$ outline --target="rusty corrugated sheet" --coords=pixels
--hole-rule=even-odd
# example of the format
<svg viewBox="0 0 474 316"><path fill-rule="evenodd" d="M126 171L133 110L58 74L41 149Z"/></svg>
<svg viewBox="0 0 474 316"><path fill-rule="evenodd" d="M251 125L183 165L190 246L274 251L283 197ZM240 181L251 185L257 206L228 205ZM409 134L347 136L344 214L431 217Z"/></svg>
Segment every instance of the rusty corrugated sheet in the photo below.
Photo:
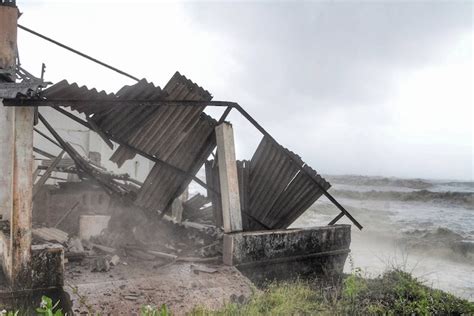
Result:
<svg viewBox="0 0 474 316"><path fill-rule="evenodd" d="M295 220L321 196L322 192L309 176L299 171L297 164L303 166L316 176L319 183L327 190L331 186L312 169L303 162L300 157L281 146L264 137L258 147L250 163L250 175L249 186L250 190L249 205L249 214L268 227L273 229L286 228ZM293 162L288 156L288 151L293 158Z"/></svg>
<svg viewBox="0 0 474 316"><path fill-rule="evenodd" d="M158 107L148 106L142 106L138 107L126 106L126 103L113 107L108 107L106 111L100 112L93 116L93 120L101 129L122 140L127 141L129 133L133 133L140 128L140 126L153 117L153 113L156 113ZM160 87L156 87L153 83L150 83L145 80L142 80L131 86L125 86L118 91L115 95L116 98L122 100L131 100L135 99L146 100L160 100L162 96L162 91Z"/></svg>
<svg viewBox="0 0 474 316"><path fill-rule="evenodd" d="M216 145L214 133L214 129L217 122L205 114L201 114L198 121L171 154L166 158L167 162L194 175L199 170ZM162 210L168 205L173 198L181 194L187 186L191 180L187 179L185 175L178 173L171 169L161 164L155 164L138 194L136 204L147 209Z"/></svg>
<svg viewBox="0 0 474 316"><path fill-rule="evenodd" d="M69 84L67 80L63 80L59 82L41 92L41 96L47 99L60 101L63 100L90 100L91 102L86 105L88 106L73 106L71 109L87 115L98 114L107 110L107 107L101 106L100 102L92 102L92 101L109 100L115 99L115 94L108 94L104 91L98 91L95 89L89 89L85 86L80 86L76 83Z"/></svg>
<svg viewBox="0 0 474 316"><path fill-rule="evenodd" d="M216 121L203 113L205 106L132 106L128 107L126 102L113 107L101 104L101 100L185 100L208 101L212 99L211 94L176 71L163 90L144 80L132 86L125 86L115 94L108 94L102 91L92 90L62 81L43 92L43 98L59 101L64 100L83 100L92 101L83 106L75 105L72 109L85 114L102 130L122 141L144 152L190 173L195 174L215 147L215 138L213 134ZM155 210L164 208L190 181L187 177L162 164L156 164L149 174L137 196L136 205ZM133 158L136 153L130 149L120 146L109 159L121 166L127 160Z"/></svg>
<svg viewBox="0 0 474 316"><path fill-rule="evenodd" d="M243 230L279 229L286 228L290 225L321 196L322 192L309 176L299 171L298 165L303 166L318 179L318 183L322 185L326 190L330 188L330 184L307 165L296 154L264 137L250 161L238 161L237 166L242 214ZM219 185L218 166L211 161L206 164L206 180L214 185ZM210 195L216 210L221 213L220 197ZM293 160L289 158L287 152L292 156Z"/></svg>
<svg viewBox="0 0 474 316"><path fill-rule="evenodd" d="M177 106L159 106L145 125L143 124L132 132L122 136L124 140L131 145L149 154L154 155L160 159L166 161L184 138L198 121L200 114L204 111L204 106L195 107ZM212 99L210 93L177 72L168 83L163 90L163 100L184 100L207 101ZM133 158L135 153L124 147L119 147L110 159L115 162L120 166L127 160Z"/></svg>
<svg viewBox="0 0 474 316"><path fill-rule="evenodd" d="M113 107L101 104L101 100L131 100L135 99L144 100L190 100L207 101L212 99L210 93L180 74L176 72L163 90L144 80L132 86L125 86L115 94L108 94L103 91L99 92L95 89L89 89L85 86L79 87L76 83L70 84L64 80L58 83L42 92L42 97L55 101L66 100L84 100L91 101L86 105L77 105L70 108L90 117L100 129L142 151L166 161L176 148L197 122L205 107L179 106L155 106L127 107L126 103ZM110 159L120 167L125 161L134 157L136 153L120 145Z"/></svg>

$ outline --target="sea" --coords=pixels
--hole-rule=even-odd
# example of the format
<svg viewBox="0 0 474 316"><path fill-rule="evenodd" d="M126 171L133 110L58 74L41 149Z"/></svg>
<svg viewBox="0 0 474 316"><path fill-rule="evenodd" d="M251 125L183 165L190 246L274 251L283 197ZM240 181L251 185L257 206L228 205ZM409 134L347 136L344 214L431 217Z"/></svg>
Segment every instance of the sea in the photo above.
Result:
<svg viewBox="0 0 474 316"><path fill-rule="evenodd" d="M446 291L474 302L474 182L447 180L405 179L396 178L357 176L324 176L333 185L329 191L363 226L362 231L352 225L351 252L345 266L345 272L350 273L359 267L367 277L375 277L390 269L402 269L412 274L427 285ZM325 225L340 212L323 196L292 225L292 227L307 227ZM351 223L346 217L338 223Z"/></svg>

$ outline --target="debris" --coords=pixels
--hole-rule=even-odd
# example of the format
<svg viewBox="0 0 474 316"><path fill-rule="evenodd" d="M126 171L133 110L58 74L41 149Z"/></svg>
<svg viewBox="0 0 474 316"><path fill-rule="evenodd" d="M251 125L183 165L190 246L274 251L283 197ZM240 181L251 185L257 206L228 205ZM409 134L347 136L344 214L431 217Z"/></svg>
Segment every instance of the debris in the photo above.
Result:
<svg viewBox="0 0 474 316"><path fill-rule="evenodd" d="M69 238L67 233L59 229L55 228L41 227L43 228L37 228L32 231L34 237L35 237L39 238L45 241L53 242L54 241L64 244L68 241L68 237Z"/></svg>
<svg viewBox="0 0 474 316"><path fill-rule="evenodd" d="M157 257L144 251L137 249L126 248L128 254L132 256L143 260L147 260L150 261L155 259Z"/></svg>
<svg viewBox="0 0 474 316"><path fill-rule="evenodd" d="M87 256L86 252L66 252L65 254L65 258L69 261L67 262L74 262L81 261Z"/></svg>
<svg viewBox="0 0 474 316"><path fill-rule="evenodd" d="M190 270L194 272L192 273L199 274L200 272L209 273L215 273L219 270L212 268L210 268L202 266L198 266L191 264L190 268L192 269Z"/></svg>
<svg viewBox="0 0 474 316"><path fill-rule="evenodd" d="M194 257L179 257L175 260L178 262L203 262L201 263L213 262L217 261L221 259L221 257L212 257L208 258Z"/></svg>
<svg viewBox="0 0 474 316"><path fill-rule="evenodd" d="M205 246L200 248L198 251L199 254L203 257L210 257L215 256L222 253L222 245L220 241L218 241L216 242Z"/></svg>
<svg viewBox="0 0 474 316"><path fill-rule="evenodd" d="M86 251L85 251L81 241L80 239L76 237L72 237L69 241L67 246L67 250L65 253L65 258L70 262L83 260L87 255Z"/></svg>
<svg viewBox="0 0 474 316"><path fill-rule="evenodd" d="M90 243L92 247L98 249L102 251L111 254L115 254L117 249L109 247L101 245L96 244L94 243Z"/></svg>
<svg viewBox="0 0 474 316"><path fill-rule="evenodd" d="M151 250L149 250L146 252L159 258L160 258L172 260L176 260L178 257L178 256L170 254L157 251Z"/></svg>
<svg viewBox="0 0 474 316"><path fill-rule="evenodd" d="M94 259L92 263L92 272L106 272L110 270L110 265L108 260L104 257L98 257Z"/></svg>
<svg viewBox="0 0 474 316"><path fill-rule="evenodd" d="M139 298L135 296L130 296L126 295L128 296L124 296L124 299L128 300L135 301Z"/></svg>
<svg viewBox="0 0 474 316"><path fill-rule="evenodd" d="M77 253L84 252L84 248L81 241L78 237L71 237L71 238L68 243L68 251L73 253Z"/></svg>
<svg viewBox="0 0 474 316"><path fill-rule="evenodd" d="M114 257L113 255L109 262L112 266L117 266L120 261L120 257L118 255L114 255Z"/></svg>

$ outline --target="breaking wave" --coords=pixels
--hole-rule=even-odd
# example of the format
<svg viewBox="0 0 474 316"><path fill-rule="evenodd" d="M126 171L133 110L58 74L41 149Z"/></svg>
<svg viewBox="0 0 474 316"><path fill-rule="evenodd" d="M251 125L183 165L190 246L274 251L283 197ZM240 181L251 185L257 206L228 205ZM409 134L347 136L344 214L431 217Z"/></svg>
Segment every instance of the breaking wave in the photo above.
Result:
<svg viewBox="0 0 474 316"><path fill-rule="evenodd" d="M417 229L404 232L404 240L406 245L413 249L433 252L450 256L450 255L454 254L459 258L471 260L474 260L474 239L470 236L464 236L449 229L444 227L439 227L432 230L424 230Z"/></svg>
<svg viewBox="0 0 474 316"><path fill-rule="evenodd" d="M437 203L441 202L463 206L469 209L474 209L474 192L435 192L427 190L422 190L409 192L389 191L375 191L375 190L360 192L362 191L342 190L335 189L330 191L336 196L353 199L362 200L386 200L409 201L415 201Z"/></svg>
<svg viewBox="0 0 474 316"><path fill-rule="evenodd" d="M335 175L325 176L332 183L337 184L341 184L363 186L370 186L401 187L415 189L427 189L433 187L433 184L427 181L420 179L404 179L388 177L374 177L370 176L348 175L343 175L339 176Z"/></svg>

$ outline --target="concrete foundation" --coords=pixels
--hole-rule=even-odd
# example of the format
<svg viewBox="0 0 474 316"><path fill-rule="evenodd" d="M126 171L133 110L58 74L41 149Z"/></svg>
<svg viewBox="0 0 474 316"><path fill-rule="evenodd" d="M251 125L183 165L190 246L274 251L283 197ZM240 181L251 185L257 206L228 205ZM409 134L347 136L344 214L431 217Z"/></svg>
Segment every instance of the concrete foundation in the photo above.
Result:
<svg viewBox="0 0 474 316"><path fill-rule="evenodd" d="M330 226L300 229L244 232L228 234L224 234L224 250L223 259L225 264L235 266L245 275L255 282L277 279L291 279L297 277L312 277L329 276L341 274L350 249L351 233L351 225L336 225Z"/></svg>
<svg viewBox="0 0 474 316"><path fill-rule="evenodd" d="M29 290L33 289L38 290L44 290L62 287L64 278L64 250L61 244L42 244L40 245L31 245L31 251L32 259L27 267L19 272L17 282L10 284L14 290ZM10 240L9 234L4 231L0 231L0 242L4 250L3 255L8 259L9 254ZM12 266L7 264L12 261L4 259L3 263L6 274L11 272Z"/></svg>

